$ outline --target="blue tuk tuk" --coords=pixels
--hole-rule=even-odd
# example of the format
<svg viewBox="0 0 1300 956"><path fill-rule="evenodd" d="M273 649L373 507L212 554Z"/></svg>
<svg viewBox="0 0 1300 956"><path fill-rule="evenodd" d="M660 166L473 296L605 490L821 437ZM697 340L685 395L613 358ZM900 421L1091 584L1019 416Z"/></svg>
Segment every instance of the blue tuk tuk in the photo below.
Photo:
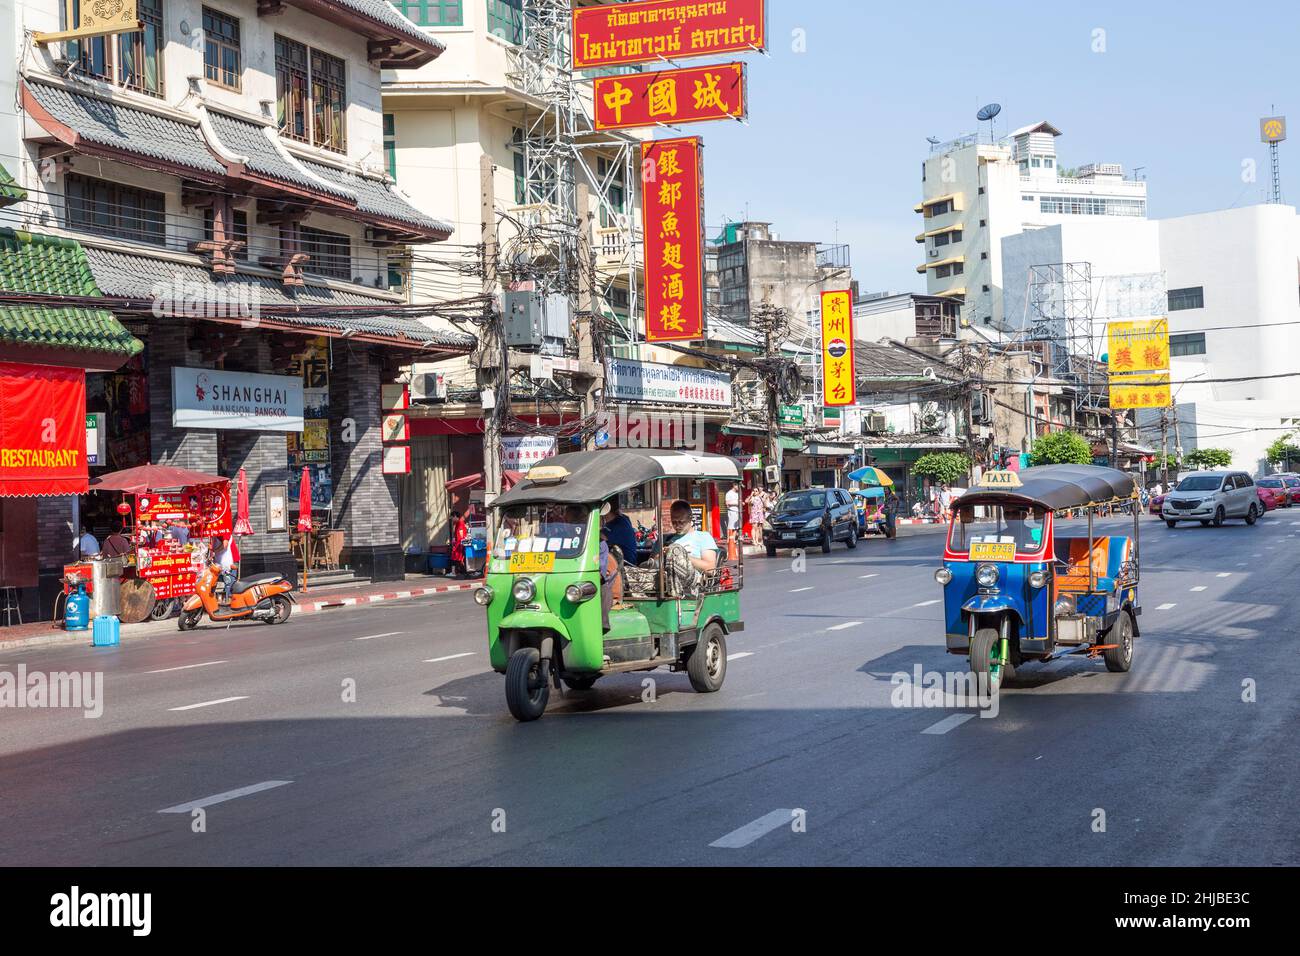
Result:
<svg viewBox="0 0 1300 956"><path fill-rule="evenodd" d="M968 656L972 673L985 673L991 689L1015 677L1015 668L1025 661L1044 661L1076 653L1103 657L1109 672L1129 671L1141 608L1138 596L1139 570L1139 508L1132 508L1132 536L1094 534L1094 518L1098 509L1136 500L1138 492L1132 476L1116 469L1087 465L1047 465L1014 471L991 471L953 503L943 565L934 576L944 589L946 645L950 653ZM1087 534L1057 534L1057 518L1072 510L1084 512Z"/></svg>

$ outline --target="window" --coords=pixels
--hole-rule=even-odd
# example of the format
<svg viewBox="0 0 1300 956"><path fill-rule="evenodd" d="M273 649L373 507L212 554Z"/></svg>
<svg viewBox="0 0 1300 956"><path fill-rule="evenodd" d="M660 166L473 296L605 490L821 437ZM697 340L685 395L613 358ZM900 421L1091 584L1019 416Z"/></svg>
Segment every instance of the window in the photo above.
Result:
<svg viewBox="0 0 1300 956"><path fill-rule="evenodd" d="M68 174L65 179L64 198L66 225L71 229L163 246L166 236L165 201L164 194L121 185L76 174Z"/></svg>
<svg viewBox="0 0 1300 956"><path fill-rule="evenodd" d="M522 0L487 0L488 32L510 43L519 44L523 41L523 25Z"/></svg>
<svg viewBox="0 0 1300 956"><path fill-rule="evenodd" d="M300 251L308 254L310 258L304 267L305 271L324 276L346 280L352 280L351 267L350 240L348 236L302 225L300 229Z"/></svg>
<svg viewBox="0 0 1300 956"><path fill-rule="evenodd" d="M932 204L925 207L926 211L926 218L932 218L952 212L954 208L952 200L948 199L941 202Z"/></svg>
<svg viewBox="0 0 1300 956"><path fill-rule="evenodd" d="M117 34L116 39L104 36L68 41L66 50L78 74L155 96L163 96L161 52L163 45L161 0L137 0L137 16L144 24L143 30ZM72 11L74 23L80 17L80 0L73 0Z"/></svg>
<svg viewBox="0 0 1300 956"><path fill-rule="evenodd" d="M244 246L235 251L234 256L238 260L247 261L249 253L248 246L249 235L248 226L248 215L246 211L235 210L229 232L229 237L243 242ZM214 236L214 212L210 207L203 210L204 228L204 239L208 241L212 240Z"/></svg>
<svg viewBox="0 0 1300 956"><path fill-rule="evenodd" d="M1054 164L1054 160L1051 158L1046 158L1042 161L1045 168L1053 168Z"/></svg>
<svg viewBox="0 0 1300 956"><path fill-rule="evenodd" d="M1190 287L1178 289L1169 289L1168 294L1168 311L1175 311L1204 308L1204 302L1203 287Z"/></svg>
<svg viewBox="0 0 1300 956"><path fill-rule="evenodd" d="M1034 168L1041 168L1041 160L1037 157L1032 157L1031 162L1031 166Z"/></svg>
<svg viewBox="0 0 1300 956"><path fill-rule="evenodd" d="M980 255L981 260L987 260L988 258L988 253L987 251L983 251Z"/></svg>
<svg viewBox="0 0 1300 956"><path fill-rule="evenodd" d="M987 293L990 291L990 286L986 284L982 284L982 292Z"/></svg>
<svg viewBox="0 0 1300 956"><path fill-rule="evenodd" d="M397 175L396 158L396 140L394 115L386 112L383 116L383 143L385 163L385 167L389 175L395 180Z"/></svg>
<svg viewBox="0 0 1300 956"><path fill-rule="evenodd" d="M622 167L611 160L597 156L597 176L600 183L608 183L609 204L615 213L626 213L626 189ZM610 228L617 225L609 209L602 203L600 207L600 220L602 228Z"/></svg>
<svg viewBox="0 0 1300 956"><path fill-rule="evenodd" d="M983 186L979 186L977 191L979 195L984 195L985 193L985 187Z"/></svg>
<svg viewBox="0 0 1300 956"><path fill-rule="evenodd" d="M308 123L308 104L309 98L307 49L305 45L277 35L275 39L277 84L278 120L281 134L292 139L305 142L309 140Z"/></svg>
<svg viewBox="0 0 1300 956"><path fill-rule="evenodd" d="M393 6L416 24L422 26L459 26L463 24L462 0L390 0Z"/></svg>
<svg viewBox="0 0 1300 956"><path fill-rule="evenodd" d="M240 90L241 72L240 27L238 20L223 13L204 7L202 11L205 44L204 49L204 69L206 79L221 87L236 91Z"/></svg>
<svg viewBox="0 0 1300 956"><path fill-rule="evenodd" d="M980 219L979 221L979 225L981 228L986 226L986 220L984 219Z"/></svg>
<svg viewBox="0 0 1300 956"><path fill-rule="evenodd" d="M337 152L346 152L346 114L347 110L346 67L343 60L277 34L275 40L278 120L281 134L288 138L322 147Z"/></svg>
<svg viewBox="0 0 1300 956"><path fill-rule="evenodd" d="M964 267L962 262L938 266L935 270L935 274L936 278L946 278L963 274Z"/></svg>
<svg viewBox="0 0 1300 956"><path fill-rule="evenodd" d="M1204 333L1170 334L1170 355L1174 357L1206 354L1206 342Z"/></svg>
<svg viewBox="0 0 1300 956"><path fill-rule="evenodd" d="M1093 196L1056 196L1042 195L1040 199L1040 211L1044 213L1074 215L1099 215L1140 217L1145 215L1145 200L1128 199ZM1026 200L1033 199L1029 195Z"/></svg>

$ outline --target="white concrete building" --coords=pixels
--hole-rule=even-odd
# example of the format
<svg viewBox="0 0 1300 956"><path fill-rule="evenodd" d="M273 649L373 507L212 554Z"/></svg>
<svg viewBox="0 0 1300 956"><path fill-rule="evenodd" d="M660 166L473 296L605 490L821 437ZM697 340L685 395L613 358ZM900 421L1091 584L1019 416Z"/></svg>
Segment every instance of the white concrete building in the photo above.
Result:
<svg viewBox="0 0 1300 956"><path fill-rule="evenodd" d="M915 238L925 251L917 272L925 275L928 294L956 298L963 302L963 318L968 324L1000 326L1006 317L1001 240L1026 228L1079 220L1083 217L1146 217L1146 183L1124 179L1122 167L1112 164L1090 164L1074 170L1060 168L1054 141L1061 131L1042 121L1020 129L994 143L980 143L974 134L934 146L922 166L922 200L913 208L924 217L923 228Z"/></svg>

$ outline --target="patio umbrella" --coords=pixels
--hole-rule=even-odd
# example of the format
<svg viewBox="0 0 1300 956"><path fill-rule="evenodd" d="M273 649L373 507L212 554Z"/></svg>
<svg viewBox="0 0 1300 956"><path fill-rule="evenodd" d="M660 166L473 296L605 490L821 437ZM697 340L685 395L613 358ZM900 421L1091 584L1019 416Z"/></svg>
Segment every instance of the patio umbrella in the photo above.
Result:
<svg viewBox="0 0 1300 956"><path fill-rule="evenodd" d="M888 475L878 468L871 466L867 466L851 472L847 475L848 480L858 482L870 486L891 486L895 483Z"/></svg>
<svg viewBox="0 0 1300 956"><path fill-rule="evenodd" d="M237 508L233 528L233 536L254 535L249 518L249 505L248 490L245 469L241 467L238 472L237 485Z"/></svg>

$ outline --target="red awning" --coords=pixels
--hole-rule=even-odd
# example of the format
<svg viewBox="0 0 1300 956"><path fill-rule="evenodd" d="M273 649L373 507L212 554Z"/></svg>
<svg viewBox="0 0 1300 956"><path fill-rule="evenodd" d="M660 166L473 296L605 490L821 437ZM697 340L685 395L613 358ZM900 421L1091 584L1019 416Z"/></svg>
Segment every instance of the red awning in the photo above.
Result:
<svg viewBox="0 0 1300 956"><path fill-rule="evenodd" d="M89 483L89 490L108 492L116 491L132 494L139 494L149 491L161 491L228 482L228 478L169 466L148 464L118 471L93 479Z"/></svg>
<svg viewBox="0 0 1300 956"><path fill-rule="evenodd" d="M85 421L85 373L83 368L57 367L0 361L0 497L47 496L81 494L86 491L88 474Z"/></svg>
<svg viewBox="0 0 1300 956"><path fill-rule="evenodd" d="M445 489L449 492L464 490L477 490L485 487L485 479L482 472L451 480L445 484ZM503 491L511 488L523 479L524 474L518 471L504 470L502 474L502 481Z"/></svg>

